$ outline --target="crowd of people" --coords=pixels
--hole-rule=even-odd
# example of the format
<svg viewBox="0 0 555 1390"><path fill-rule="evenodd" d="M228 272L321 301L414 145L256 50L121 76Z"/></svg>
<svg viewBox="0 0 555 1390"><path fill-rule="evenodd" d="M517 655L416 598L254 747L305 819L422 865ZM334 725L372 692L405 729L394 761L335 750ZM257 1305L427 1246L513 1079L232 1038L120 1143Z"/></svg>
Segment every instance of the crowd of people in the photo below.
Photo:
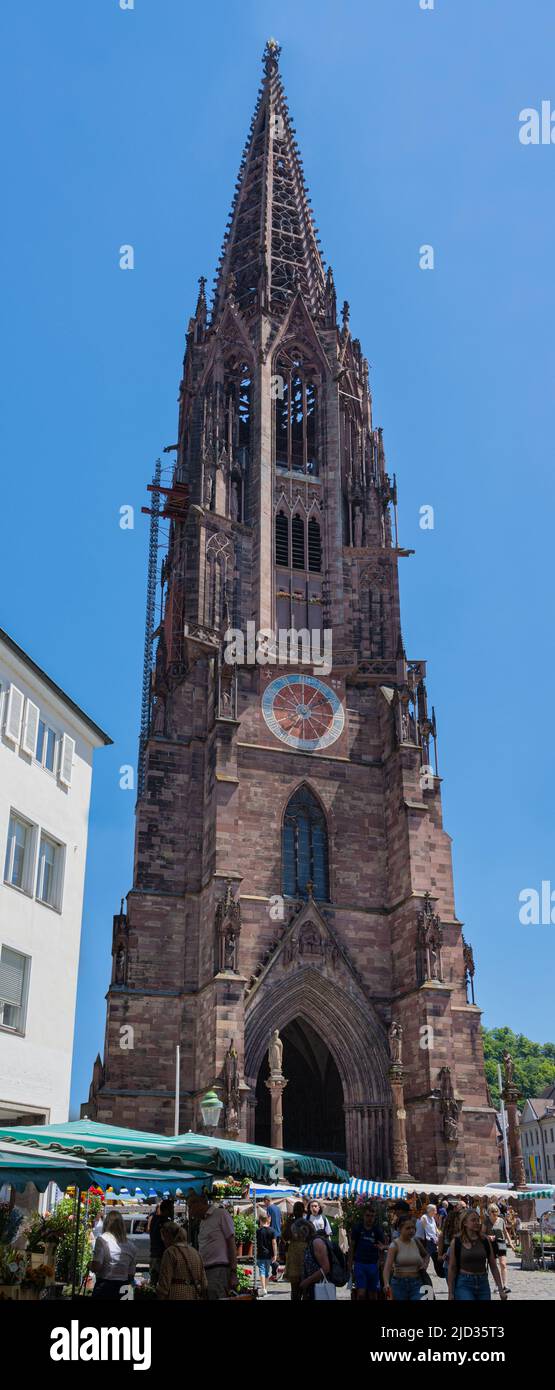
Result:
<svg viewBox="0 0 555 1390"><path fill-rule="evenodd" d="M446 1283L450 1301L483 1301L491 1298L490 1274L502 1299L507 1298L507 1248L514 1249L512 1210L493 1202L483 1212L463 1199L433 1197L416 1212L406 1200L391 1203L380 1220L376 1204L363 1204L347 1235L341 1216L333 1228L319 1201L296 1201L291 1214L283 1219L279 1204L267 1195L257 1208L256 1237L257 1293L265 1299L270 1281L277 1281L279 1269L291 1287L291 1301L335 1300L338 1288L350 1284L354 1300L418 1301L435 1297L429 1267ZM159 1300L217 1300L231 1295L238 1289L238 1266L234 1222L226 1206L201 1193L188 1198L189 1239L184 1225L175 1221L172 1200L162 1200L149 1217L150 1279ZM137 1258L136 1249L127 1237L121 1213L114 1209L97 1223L91 1268L96 1277L93 1298L120 1298L122 1286L133 1282Z"/></svg>

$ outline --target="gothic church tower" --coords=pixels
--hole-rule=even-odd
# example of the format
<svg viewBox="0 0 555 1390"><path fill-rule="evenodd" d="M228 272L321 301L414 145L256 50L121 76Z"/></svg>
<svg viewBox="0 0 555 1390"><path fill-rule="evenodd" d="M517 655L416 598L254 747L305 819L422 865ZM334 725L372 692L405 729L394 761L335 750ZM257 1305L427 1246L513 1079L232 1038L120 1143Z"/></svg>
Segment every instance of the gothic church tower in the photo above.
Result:
<svg viewBox="0 0 555 1390"><path fill-rule="evenodd" d="M241 164L208 315L203 279L187 335L174 476L162 502L170 524L148 734L142 750L133 886L114 923L112 981L109 990L104 1064L97 1060L86 1114L109 1122L165 1132L173 1130L176 1046L181 1052L180 1129L201 1129L199 1098L214 1086L224 1102L221 1132L270 1142L269 1033L278 1028L283 1044L284 1147L334 1156L358 1176L382 1178L405 1171L436 1184L459 1177L473 1183L496 1176L494 1119L485 1084L479 1010L473 1001L473 959L455 912L449 835L443 830L440 785L434 761L435 717L427 702L425 661L406 659L400 625L396 485L387 472L381 429L374 427L367 361L350 331L347 303L338 320L333 273L325 268L279 71L279 47L272 39L265 48L263 80ZM253 661L253 634L259 629L304 631L303 642L288 651L268 641L266 665ZM229 628L249 638L227 662ZM332 669L316 662L331 636Z"/></svg>

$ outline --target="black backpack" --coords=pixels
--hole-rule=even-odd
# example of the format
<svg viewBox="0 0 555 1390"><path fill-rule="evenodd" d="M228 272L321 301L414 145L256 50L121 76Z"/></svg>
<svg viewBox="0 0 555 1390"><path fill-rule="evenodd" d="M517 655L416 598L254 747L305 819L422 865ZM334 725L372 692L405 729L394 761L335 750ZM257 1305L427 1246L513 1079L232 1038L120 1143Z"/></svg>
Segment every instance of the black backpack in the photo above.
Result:
<svg viewBox="0 0 555 1390"><path fill-rule="evenodd" d="M337 1287L342 1287L346 1285L348 1281L348 1274L346 1258L336 1242L332 1241L321 1232L317 1230L311 1240L317 1238L322 1239L326 1245L327 1250L330 1263L330 1273L326 1277L329 1281Z"/></svg>

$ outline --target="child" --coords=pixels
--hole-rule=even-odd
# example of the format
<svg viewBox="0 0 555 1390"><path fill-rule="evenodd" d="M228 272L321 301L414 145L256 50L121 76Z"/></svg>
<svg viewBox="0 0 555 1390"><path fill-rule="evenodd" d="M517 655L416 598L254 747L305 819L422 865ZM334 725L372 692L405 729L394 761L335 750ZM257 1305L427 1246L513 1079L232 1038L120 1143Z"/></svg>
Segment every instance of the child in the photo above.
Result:
<svg viewBox="0 0 555 1390"><path fill-rule="evenodd" d="M269 1277L272 1261L277 1260L277 1244L275 1235L271 1229L271 1218L267 1212L263 1211L259 1217L258 1225L256 1233L256 1245L257 1261L260 1284L260 1297L265 1297L267 1293L267 1281Z"/></svg>

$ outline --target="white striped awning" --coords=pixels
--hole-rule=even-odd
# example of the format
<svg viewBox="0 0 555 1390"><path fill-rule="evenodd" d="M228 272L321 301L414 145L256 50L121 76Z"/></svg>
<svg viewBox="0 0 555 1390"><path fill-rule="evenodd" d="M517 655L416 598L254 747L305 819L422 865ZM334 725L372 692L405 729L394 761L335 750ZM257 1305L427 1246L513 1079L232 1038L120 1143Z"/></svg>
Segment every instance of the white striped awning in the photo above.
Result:
<svg viewBox="0 0 555 1390"><path fill-rule="evenodd" d="M406 1195L406 1187L393 1183L351 1178L348 1183L321 1182L300 1186L300 1195L309 1199L337 1200L342 1197L359 1196L378 1197L389 1200L404 1199Z"/></svg>

